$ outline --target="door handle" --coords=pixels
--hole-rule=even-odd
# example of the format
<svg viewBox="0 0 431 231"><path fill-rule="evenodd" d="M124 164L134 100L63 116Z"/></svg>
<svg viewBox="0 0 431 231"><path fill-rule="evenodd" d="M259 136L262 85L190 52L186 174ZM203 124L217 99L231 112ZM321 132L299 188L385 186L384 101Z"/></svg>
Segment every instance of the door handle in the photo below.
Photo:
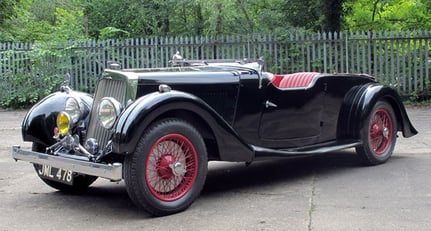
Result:
<svg viewBox="0 0 431 231"><path fill-rule="evenodd" d="M278 107L277 105L267 100L265 103L265 106L266 108L273 107L275 108Z"/></svg>

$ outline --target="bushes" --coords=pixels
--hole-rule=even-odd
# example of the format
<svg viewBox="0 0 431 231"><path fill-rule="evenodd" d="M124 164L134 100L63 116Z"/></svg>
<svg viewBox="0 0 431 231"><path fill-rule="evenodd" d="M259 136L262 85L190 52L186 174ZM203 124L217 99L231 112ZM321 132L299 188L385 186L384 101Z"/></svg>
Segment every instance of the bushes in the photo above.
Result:
<svg viewBox="0 0 431 231"><path fill-rule="evenodd" d="M64 78L62 77L58 68L49 65L49 60L55 60L59 55L49 50L45 47L38 47L36 46L30 51L23 47L7 47L10 49L0 52L0 107L5 108L20 108L27 107L35 103L42 98L59 88Z"/></svg>

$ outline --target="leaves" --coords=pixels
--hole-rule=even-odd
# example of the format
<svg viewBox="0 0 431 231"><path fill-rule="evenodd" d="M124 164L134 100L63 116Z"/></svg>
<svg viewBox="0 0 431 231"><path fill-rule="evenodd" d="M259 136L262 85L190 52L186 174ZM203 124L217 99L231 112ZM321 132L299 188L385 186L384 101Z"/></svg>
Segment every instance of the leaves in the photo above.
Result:
<svg viewBox="0 0 431 231"><path fill-rule="evenodd" d="M108 38L120 38L150 36L194 36L207 35L216 37L222 34L285 33L293 28L318 31L361 30L398 30L431 29L431 3L427 0L277 0L133 0L124 1L110 0L24 0L17 1L9 0L1 0L0 5L2 9L0 13L0 41L62 41L89 38L101 39Z"/></svg>
<svg viewBox="0 0 431 231"><path fill-rule="evenodd" d="M108 39L112 39L119 38L129 37L130 33L124 30L119 29L114 27L106 27L100 30L100 38L104 40Z"/></svg>
<svg viewBox="0 0 431 231"><path fill-rule="evenodd" d="M10 47L11 49L0 53L0 63L7 64L3 69L0 76L0 107L6 107L19 108L34 104L39 100L54 91L58 89L63 79L59 74L62 67L52 66L48 66L47 60L52 62L61 57L59 52L48 43L36 43L30 51L22 47Z"/></svg>
<svg viewBox="0 0 431 231"><path fill-rule="evenodd" d="M2 67L0 87L3 92L0 101L9 105L31 102L54 89L61 77L57 74L71 67L47 67L48 64L41 62L41 57L47 56L51 59L64 58L65 54L48 44L63 43L73 44L73 42L91 39L115 39L162 36L207 36L216 42L223 39L223 35L237 35L243 39L240 35L255 34L276 35L280 42L288 41L296 31L315 31L362 30L366 31L403 30L431 30L431 1L427 0L227 0L81 0L0 0L0 42L36 42L28 57L21 60L10 58L17 55L17 51L5 49L0 50L0 58L6 62L20 62L19 70L10 70L6 67ZM32 78L44 78L44 91L34 91ZM18 89L11 89L9 83L21 84L23 88L18 95ZM282 58L295 58L295 50L291 50L291 55ZM321 63L315 62L312 67L318 67ZM273 69L280 68L273 65ZM37 73L44 73L39 77Z"/></svg>
<svg viewBox="0 0 431 231"><path fill-rule="evenodd" d="M344 26L352 30L404 30L431 29L431 5L428 0L375 0L371 1L367 0L352 0L344 4L344 10L349 13L345 17L346 25Z"/></svg>

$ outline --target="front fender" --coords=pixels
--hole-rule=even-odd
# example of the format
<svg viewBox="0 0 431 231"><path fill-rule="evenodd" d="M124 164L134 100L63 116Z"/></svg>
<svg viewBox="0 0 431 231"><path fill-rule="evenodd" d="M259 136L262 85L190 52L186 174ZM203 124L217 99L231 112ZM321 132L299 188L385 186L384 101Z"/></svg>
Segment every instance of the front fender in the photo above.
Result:
<svg viewBox="0 0 431 231"><path fill-rule="evenodd" d="M56 142L53 136L53 132L56 125L56 119L59 112L63 111L66 99L72 94L80 98L83 102L85 107L91 108L92 102L92 97L86 93L79 92L75 91L67 92L60 91L51 94L47 96L41 100L30 109L27 113L22 122L22 136L24 141L34 142L48 146L52 145Z"/></svg>
<svg viewBox="0 0 431 231"><path fill-rule="evenodd" d="M166 113L178 110L187 111L192 113L202 119L210 129L215 138L219 150L219 154L222 160L241 161L248 161L252 160L254 153L251 147L242 140L225 120L213 109L201 99L191 94L178 91L171 91L162 93L156 92L143 96L130 105L125 109L116 123L112 141L113 147L113 152L121 154L128 154L133 152L138 142L145 130L150 124L158 119L163 117Z"/></svg>
<svg viewBox="0 0 431 231"><path fill-rule="evenodd" d="M346 95L340 112L337 135L338 139L349 138L358 139L360 128L364 126L366 119L370 114L375 104L380 100L385 100L390 103L395 113L398 124L397 130L402 132L404 137L410 137L418 133L416 129L413 126L408 116L405 108L397 92L393 88L375 83L372 83L354 88L352 88Z"/></svg>

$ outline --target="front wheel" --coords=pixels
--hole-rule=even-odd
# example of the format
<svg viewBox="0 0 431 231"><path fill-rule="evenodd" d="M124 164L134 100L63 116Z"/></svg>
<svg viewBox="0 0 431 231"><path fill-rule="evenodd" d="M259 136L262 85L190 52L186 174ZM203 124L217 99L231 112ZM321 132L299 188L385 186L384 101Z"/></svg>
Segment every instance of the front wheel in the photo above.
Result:
<svg viewBox="0 0 431 231"><path fill-rule="evenodd" d="M132 201L140 208L145 210L151 214L157 216L167 215L184 210L190 206L199 195L204 185L207 172L207 152L203 139L197 130L191 125L183 120L173 119L165 119L154 123L141 137L134 153L126 157L125 162L125 180L128 193Z"/></svg>
<svg viewBox="0 0 431 231"><path fill-rule="evenodd" d="M396 144L397 122L392 106L387 101L378 101L374 107L371 113L367 118L363 126L360 131L360 135L363 142L362 146L355 148L360 158L368 165L375 165L384 163L390 158Z"/></svg>

